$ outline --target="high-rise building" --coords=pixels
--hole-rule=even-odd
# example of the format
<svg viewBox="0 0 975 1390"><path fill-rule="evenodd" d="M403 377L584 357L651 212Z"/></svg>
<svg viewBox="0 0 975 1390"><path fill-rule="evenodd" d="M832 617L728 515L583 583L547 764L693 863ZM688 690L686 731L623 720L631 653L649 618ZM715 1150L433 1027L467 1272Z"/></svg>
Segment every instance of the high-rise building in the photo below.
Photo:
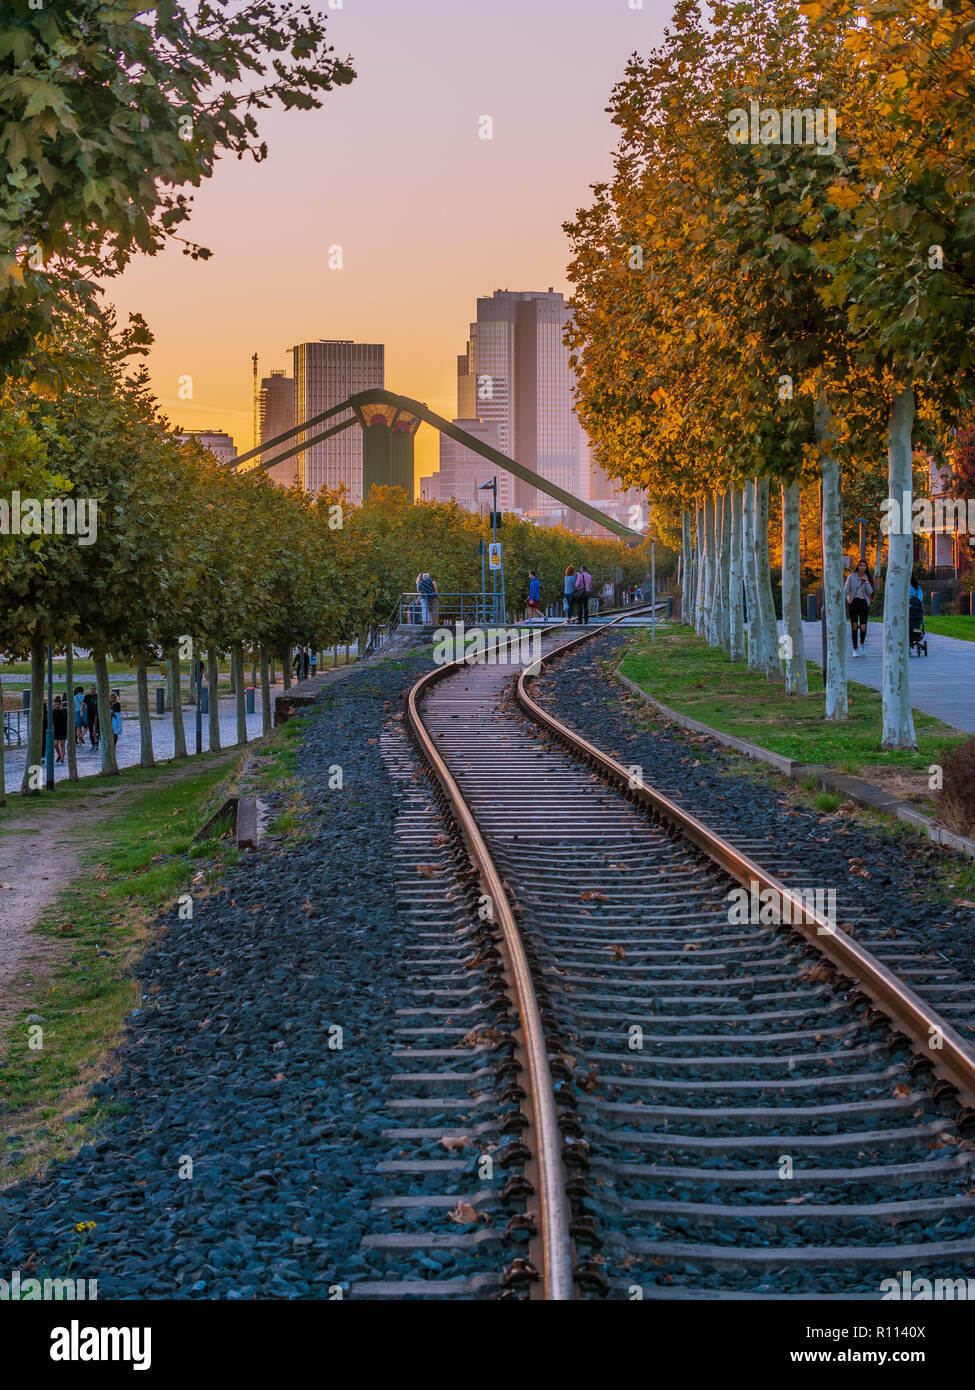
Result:
<svg viewBox="0 0 975 1390"><path fill-rule="evenodd" d="M348 340L321 340L296 345L294 349L294 419L296 423L321 414L353 394L367 389L384 387L384 346L380 344L358 344ZM358 504L362 499L362 433L357 424L308 448L295 456L298 464L298 479L306 493L343 488L349 501ZM353 417L351 411L345 411L307 433L316 433ZM308 434L295 437L295 443L301 442Z"/></svg>
<svg viewBox="0 0 975 1390"><path fill-rule="evenodd" d="M430 475L422 476L419 480L419 496L421 501L430 502L436 502L440 500L439 491L439 471Z"/></svg>
<svg viewBox="0 0 975 1390"><path fill-rule="evenodd" d="M221 463L231 465L237 457L237 448L232 437L224 431L195 429L180 433L177 437L183 441L195 441L212 454Z"/></svg>
<svg viewBox="0 0 975 1390"><path fill-rule="evenodd" d="M466 510L479 511L487 494L478 492L479 485L493 477L498 476L499 507L502 503L505 474L475 451L442 433L440 437L438 500L445 502L454 499ZM457 418L452 423L492 447L499 448L496 425L487 421L470 418Z"/></svg>
<svg viewBox="0 0 975 1390"><path fill-rule="evenodd" d="M581 438L574 410L574 375L563 338L570 311L562 295L551 289L546 293L498 291L477 301L477 320L471 326L466 353L458 356L458 417L476 419L494 426L498 449L549 481L579 496L581 476ZM532 486L505 474L499 476L499 501L502 506L531 510L545 501Z"/></svg>
<svg viewBox="0 0 975 1390"><path fill-rule="evenodd" d="M261 444L276 437L292 427L295 422L294 382L284 369L271 371L270 375L261 380L258 398L258 440ZM298 454L276 465L272 461L277 455L294 447L294 441L290 440L269 451L263 452L259 457L269 477L283 486L290 487L299 479Z"/></svg>

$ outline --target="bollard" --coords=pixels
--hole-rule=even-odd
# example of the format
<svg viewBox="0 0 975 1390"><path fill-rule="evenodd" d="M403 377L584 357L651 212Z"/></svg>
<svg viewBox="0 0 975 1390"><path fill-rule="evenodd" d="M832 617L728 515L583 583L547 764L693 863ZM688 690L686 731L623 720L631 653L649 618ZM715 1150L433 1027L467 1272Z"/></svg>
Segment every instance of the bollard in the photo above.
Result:
<svg viewBox="0 0 975 1390"><path fill-rule="evenodd" d="M201 692L200 709L202 714L209 714L209 691L207 687L203 687Z"/></svg>
<svg viewBox="0 0 975 1390"><path fill-rule="evenodd" d="M156 713L161 715L165 713L165 700L166 694L165 687L157 687L156 692Z"/></svg>
<svg viewBox="0 0 975 1390"><path fill-rule="evenodd" d="M666 614L667 618L672 618L673 614L673 598L669 595L667 598L667 605Z"/></svg>
<svg viewBox="0 0 975 1390"><path fill-rule="evenodd" d="M255 714L255 689L253 686L245 687L245 710L247 714Z"/></svg>
<svg viewBox="0 0 975 1390"><path fill-rule="evenodd" d="M933 590L931 596L931 615L936 616L940 614L940 591Z"/></svg>
<svg viewBox="0 0 975 1390"><path fill-rule="evenodd" d="M31 692L29 688L22 691L23 711L29 711L31 700Z"/></svg>
<svg viewBox="0 0 975 1390"><path fill-rule="evenodd" d="M814 593L808 593L806 603L806 622L816 622L816 599Z"/></svg>

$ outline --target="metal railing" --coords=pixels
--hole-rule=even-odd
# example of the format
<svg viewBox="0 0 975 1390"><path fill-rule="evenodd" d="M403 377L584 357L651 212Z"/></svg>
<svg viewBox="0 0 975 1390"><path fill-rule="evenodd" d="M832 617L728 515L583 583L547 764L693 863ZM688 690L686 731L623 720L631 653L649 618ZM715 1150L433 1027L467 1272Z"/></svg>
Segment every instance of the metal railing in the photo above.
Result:
<svg viewBox="0 0 975 1390"><path fill-rule="evenodd" d="M496 597L490 593L486 597L487 611L484 613L484 596L480 593L441 593L428 597L414 591L402 593L398 606L399 624L408 625L427 623L438 624L459 622L474 623L493 620L493 606ZM499 609L502 598L498 595L496 601ZM504 622L503 614L498 616L498 621Z"/></svg>

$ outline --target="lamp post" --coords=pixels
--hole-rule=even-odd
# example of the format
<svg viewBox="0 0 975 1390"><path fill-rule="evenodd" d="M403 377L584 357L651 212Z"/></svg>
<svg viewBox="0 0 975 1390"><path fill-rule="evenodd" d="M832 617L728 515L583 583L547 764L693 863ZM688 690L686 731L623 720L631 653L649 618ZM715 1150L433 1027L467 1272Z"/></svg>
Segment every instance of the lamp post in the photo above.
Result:
<svg viewBox="0 0 975 1390"><path fill-rule="evenodd" d="M477 490L485 490L489 488L492 490L492 545L497 546L497 476L479 485ZM499 620L498 609L498 570L492 565L491 569L492 577L492 619L496 624ZM503 609L505 605L503 565L503 560L499 555L501 582L501 604Z"/></svg>

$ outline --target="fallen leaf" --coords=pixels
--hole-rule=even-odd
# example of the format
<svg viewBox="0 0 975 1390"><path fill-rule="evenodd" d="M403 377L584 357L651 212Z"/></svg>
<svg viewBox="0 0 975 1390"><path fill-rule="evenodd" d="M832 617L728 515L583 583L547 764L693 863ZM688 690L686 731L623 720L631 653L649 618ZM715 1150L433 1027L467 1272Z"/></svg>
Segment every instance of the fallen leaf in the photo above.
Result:
<svg viewBox="0 0 975 1390"><path fill-rule="evenodd" d="M482 1219L488 1223L489 1217L485 1211L475 1209L471 1204L459 1201L455 1207L448 1212L448 1218L458 1224L476 1224Z"/></svg>
<svg viewBox="0 0 975 1390"><path fill-rule="evenodd" d="M416 871L425 878L432 878L437 871L437 866L428 864L418 864L416 867Z"/></svg>
<svg viewBox="0 0 975 1390"><path fill-rule="evenodd" d="M472 1145L473 1142L469 1136L444 1136L439 1140L443 1147L449 1152L455 1152Z"/></svg>
<svg viewBox="0 0 975 1390"><path fill-rule="evenodd" d="M910 1087L902 1083L897 1085L893 1089L893 1096L897 1098L903 1098L910 1095Z"/></svg>

